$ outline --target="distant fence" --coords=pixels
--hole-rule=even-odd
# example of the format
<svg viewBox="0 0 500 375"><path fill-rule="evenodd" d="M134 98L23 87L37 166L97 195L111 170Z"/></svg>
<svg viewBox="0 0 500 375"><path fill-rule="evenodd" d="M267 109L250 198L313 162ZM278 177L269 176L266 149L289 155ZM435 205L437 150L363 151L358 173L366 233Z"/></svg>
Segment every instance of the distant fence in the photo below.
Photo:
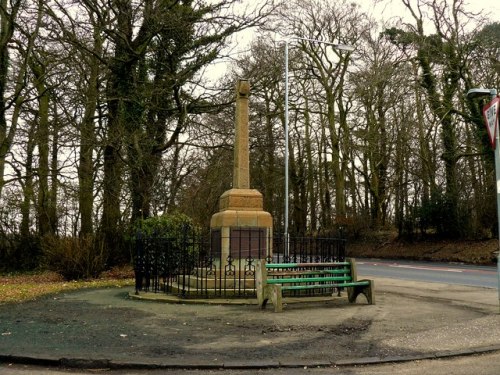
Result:
<svg viewBox="0 0 500 375"><path fill-rule="evenodd" d="M157 293L163 292L180 296L184 298L240 297L254 297L255 270L256 260L265 258L275 263L304 262L312 263L340 261L345 260L345 239L328 237L291 237L287 240L282 236L267 237L265 232L254 228L231 228L231 238L222 237L220 231L213 231L210 236L203 236L191 230L186 230L174 238L168 238L152 236L148 237L138 235L135 241L135 270L136 292L144 291ZM229 255L221 260L221 243L229 243Z"/></svg>

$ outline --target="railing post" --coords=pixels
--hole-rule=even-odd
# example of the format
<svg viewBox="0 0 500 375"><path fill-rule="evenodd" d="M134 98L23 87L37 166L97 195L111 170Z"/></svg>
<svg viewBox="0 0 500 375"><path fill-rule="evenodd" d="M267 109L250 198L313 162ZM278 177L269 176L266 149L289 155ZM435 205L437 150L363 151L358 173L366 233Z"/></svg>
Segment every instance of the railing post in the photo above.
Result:
<svg viewBox="0 0 500 375"><path fill-rule="evenodd" d="M140 290L142 290L142 283L144 275L144 252L142 238L142 233L139 231L136 236L135 241L136 254L135 255L135 266L134 270L135 276L135 294L138 295Z"/></svg>

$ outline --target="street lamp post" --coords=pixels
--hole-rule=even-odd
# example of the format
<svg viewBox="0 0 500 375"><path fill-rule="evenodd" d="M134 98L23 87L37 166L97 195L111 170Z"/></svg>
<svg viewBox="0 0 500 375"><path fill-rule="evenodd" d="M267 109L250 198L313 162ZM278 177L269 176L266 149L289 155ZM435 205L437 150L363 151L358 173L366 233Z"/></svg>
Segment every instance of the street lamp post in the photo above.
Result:
<svg viewBox="0 0 500 375"><path fill-rule="evenodd" d="M326 41L300 37L292 37L292 38L285 40L285 116L285 208L284 213L285 257L289 257L289 229L288 225L289 219L289 162L288 158L289 152L289 136L288 132L289 120L289 61L288 57L289 53L289 40L299 40L308 41L313 43L330 45L336 49L346 51L354 51L354 46L342 44L337 44Z"/></svg>
<svg viewBox="0 0 500 375"><path fill-rule="evenodd" d="M498 291L499 309L500 313L500 151L498 121L495 125L494 137L495 137L494 159L495 165L496 185L496 194L497 214L498 228L499 244L497 258L497 271L498 283L497 287ZM475 88L467 91L467 97L472 98L476 98L489 96L493 100L497 95L497 89L489 89Z"/></svg>

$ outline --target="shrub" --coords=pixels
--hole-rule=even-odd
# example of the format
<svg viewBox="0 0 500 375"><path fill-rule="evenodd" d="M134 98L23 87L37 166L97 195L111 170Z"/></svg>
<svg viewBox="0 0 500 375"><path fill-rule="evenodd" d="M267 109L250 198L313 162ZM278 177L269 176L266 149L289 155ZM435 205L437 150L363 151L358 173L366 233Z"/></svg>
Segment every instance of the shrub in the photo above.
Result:
<svg viewBox="0 0 500 375"><path fill-rule="evenodd" d="M134 236L136 258L134 260L136 268L141 269L142 263L155 262L160 266L163 275L173 275L179 272L179 269L189 273L194 266L195 261L198 257L202 248L200 241L200 228L193 224L192 219L186 215L181 213L171 213L156 217L152 217L136 222Z"/></svg>
<svg viewBox="0 0 500 375"><path fill-rule="evenodd" d="M47 236L42 239L43 265L48 269L59 273L67 280L73 280L95 278L99 276L106 266L107 260L107 256L103 241L91 235L87 235L80 238L67 237Z"/></svg>
<svg viewBox="0 0 500 375"><path fill-rule="evenodd" d="M184 236L191 236L200 230L196 227L190 217L181 213L170 213L137 221L134 227L134 235L140 233L145 237L158 237L178 239L182 238Z"/></svg>
<svg viewBox="0 0 500 375"><path fill-rule="evenodd" d="M0 271L6 272L19 271L32 271L39 267L40 260L42 251L39 237L35 235L22 236L13 234L9 234L7 235L0 235Z"/></svg>

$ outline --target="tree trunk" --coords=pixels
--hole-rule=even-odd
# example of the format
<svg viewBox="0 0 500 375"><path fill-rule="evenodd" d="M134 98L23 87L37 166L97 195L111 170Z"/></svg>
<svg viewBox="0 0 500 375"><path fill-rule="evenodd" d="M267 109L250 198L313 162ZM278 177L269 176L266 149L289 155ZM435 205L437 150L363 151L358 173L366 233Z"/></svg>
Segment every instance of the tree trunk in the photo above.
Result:
<svg viewBox="0 0 500 375"><path fill-rule="evenodd" d="M35 79L34 79L38 97L38 111L36 121L38 126L36 140L39 155L37 175L38 173L38 202L37 206L38 228L39 235L42 236L54 233L55 228L50 213L51 192L49 188L49 177L50 173L49 162L49 140L50 136L49 121L49 110L50 98L45 84L46 68L43 64L33 59L31 62L31 66Z"/></svg>
<svg viewBox="0 0 500 375"><path fill-rule="evenodd" d="M20 232L22 237L27 238L31 232L31 218L30 211L31 205L34 200L33 177L33 155L36 142L35 137L36 129L35 131L36 123L34 122L30 124L28 135L28 138L26 146L26 151L25 172L23 190L23 201L21 205L21 219Z"/></svg>
<svg viewBox="0 0 500 375"><path fill-rule="evenodd" d="M58 193L59 184L58 177L59 135L59 122L57 116L56 108L54 112L55 116L54 123L52 129L51 159L50 168L50 185L48 207L48 214L49 220L51 224L51 233L56 233L58 230L58 213L57 209Z"/></svg>
<svg viewBox="0 0 500 375"><path fill-rule="evenodd" d="M317 196L315 182L315 176L316 166L314 165L312 149L311 128L311 121L309 113L309 101L306 95L305 100L304 124L305 126L305 137L304 141L305 145L305 157L307 165L306 169L307 179L306 185L309 204L309 218L310 216L309 230L311 233L315 233L317 229Z"/></svg>
<svg viewBox="0 0 500 375"><path fill-rule="evenodd" d="M6 95L10 96L13 94L8 92L8 77L10 60L9 51L9 44L12 40L18 12L23 1L21 0L13 0L9 2L6 0L0 0L0 199L5 182L4 178L6 157L11 148L15 131L17 127L17 117L19 114L19 106L22 99L20 95L21 88L26 84L24 78L26 70L25 60L19 68L20 72L17 79L15 90L11 99L15 103L14 110L14 115L10 122L10 128L8 128L8 122L6 117L9 104ZM32 46L33 38L31 37L26 50L29 55ZM35 35L38 29L40 18L39 13L37 26L36 30L33 34Z"/></svg>
<svg viewBox="0 0 500 375"><path fill-rule="evenodd" d="M130 1L115 1L117 15L116 21L117 35L114 40L115 44L115 53L109 64L110 71L106 93L107 97L108 115L106 141L104 148L103 205L101 228L107 248L111 251L118 251L117 242L123 237L119 227L121 220L121 211L120 207L123 179L123 158L125 153L122 147L128 143L123 139L127 134L126 126L133 127L130 104L134 97L134 86L135 68L137 61L137 56L131 48L133 31L132 26L132 10Z"/></svg>
<svg viewBox="0 0 500 375"><path fill-rule="evenodd" d="M94 184L94 175L93 154L96 142L94 121L96 115L97 105L99 98L99 76L100 70L99 61L96 57L91 56L88 61L90 62L87 92L85 94L86 99L83 118L80 128L80 143L78 173L79 183L78 199L81 218L80 219L80 235L83 236L93 233L94 229L93 224ZM99 29L96 25L94 28L94 42L93 49L96 55L100 56L102 53L102 42Z"/></svg>
<svg viewBox="0 0 500 375"><path fill-rule="evenodd" d="M318 180L320 181L319 186L321 207L320 224L320 231L325 232L331 230L333 223L332 203L330 189L331 184L329 163L328 158L328 142L325 127L321 127L321 140L320 151L321 149L320 163L321 167L319 175L323 177Z"/></svg>

